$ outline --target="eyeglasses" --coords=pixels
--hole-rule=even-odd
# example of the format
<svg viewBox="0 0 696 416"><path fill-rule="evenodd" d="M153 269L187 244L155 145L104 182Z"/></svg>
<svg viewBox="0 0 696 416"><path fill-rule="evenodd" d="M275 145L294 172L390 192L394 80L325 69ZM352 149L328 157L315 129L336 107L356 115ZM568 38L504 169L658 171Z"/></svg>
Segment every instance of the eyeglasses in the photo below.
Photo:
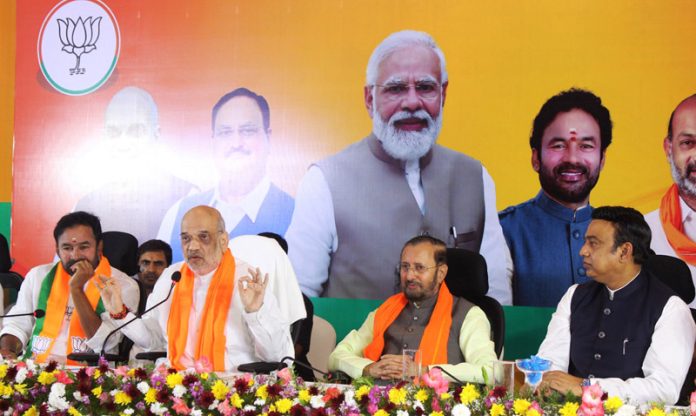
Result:
<svg viewBox="0 0 696 416"><path fill-rule="evenodd" d="M414 83L394 82L383 85L375 84L376 87L379 87L381 92L386 99L395 101L405 98L408 94L412 85L417 96L425 100L434 100L440 96L441 87L440 84L434 81L418 81Z"/></svg>
<svg viewBox="0 0 696 416"><path fill-rule="evenodd" d="M255 137L259 135L262 130L261 126L253 125L243 125L237 128L223 126L219 128L214 131L214 137L223 140L232 138L234 136L235 132L239 138L244 139L250 139Z"/></svg>
<svg viewBox="0 0 696 416"><path fill-rule="evenodd" d="M428 270L439 267L440 263L433 266L428 267L422 264L418 263L411 265L408 263L397 263L397 269L400 273L404 274L408 274L409 271L413 271L416 275L421 275Z"/></svg>

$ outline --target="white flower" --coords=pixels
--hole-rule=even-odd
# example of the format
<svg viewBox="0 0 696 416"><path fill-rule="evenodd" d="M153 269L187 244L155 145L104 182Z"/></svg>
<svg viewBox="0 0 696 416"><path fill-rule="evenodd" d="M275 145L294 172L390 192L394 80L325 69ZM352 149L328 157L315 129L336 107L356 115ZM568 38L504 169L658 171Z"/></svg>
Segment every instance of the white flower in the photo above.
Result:
<svg viewBox="0 0 696 416"><path fill-rule="evenodd" d="M15 377L15 382L19 384L23 383L26 378L28 373L28 369L24 367L20 368L19 368Z"/></svg>
<svg viewBox="0 0 696 416"><path fill-rule="evenodd" d="M250 411L252 412L256 410L256 406L250 405L245 405L243 408L244 411L250 412Z"/></svg>
<svg viewBox="0 0 696 416"><path fill-rule="evenodd" d="M69 402L65 399L65 385L61 383L54 383L51 387L48 400L49 410L58 411L63 411L67 410L70 406Z"/></svg>
<svg viewBox="0 0 696 416"><path fill-rule="evenodd" d="M38 368L37 367L33 359L27 359L25 362L26 365L28 370L34 371Z"/></svg>
<svg viewBox="0 0 696 416"><path fill-rule="evenodd" d="M424 406L423 405L419 400L415 400L413 404L413 409L416 410L420 408L421 410L425 410Z"/></svg>
<svg viewBox="0 0 696 416"><path fill-rule="evenodd" d="M407 412L403 410L398 410L396 414L398 416L409 416L408 412Z"/></svg>
<svg viewBox="0 0 696 416"><path fill-rule="evenodd" d="M149 390L150 387L147 382L143 381L141 381L141 382L137 384L137 388L142 394L146 394Z"/></svg>
<svg viewBox="0 0 696 416"><path fill-rule="evenodd" d="M358 406L354 399L355 393L355 391L351 389L344 392L344 400L346 404L347 405L351 407L358 407Z"/></svg>
<svg viewBox="0 0 696 416"><path fill-rule="evenodd" d="M470 416L471 412L468 406L467 406L460 403L455 405L452 409L451 414L454 416Z"/></svg>
<svg viewBox="0 0 696 416"><path fill-rule="evenodd" d="M156 403L151 404L150 409L151 412L157 415L162 415L167 411L166 407L162 406L163 405L158 402L154 402Z"/></svg>
<svg viewBox="0 0 696 416"><path fill-rule="evenodd" d="M75 391L73 394L74 399L80 402L82 402L84 397L80 391Z"/></svg>
<svg viewBox="0 0 696 416"><path fill-rule="evenodd" d="M178 384L173 388L172 393L175 397L180 398L187 392L187 388L181 384Z"/></svg>
<svg viewBox="0 0 696 416"><path fill-rule="evenodd" d="M128 409L123 410L123 413L127 415L132 415L134 413L134 409L130 408L126 408Z"/></svg>
<svg viewBox="0 0 696 416"><path fill-rule="evenodd" d="M192 409L191 413L191 416L202 416L202 411L199 409Z"/></svg>
<svg viewBox="0 0 696 416"><path fill-rule="evenodd" d="M624 404L619 408L615 414L615 416L634 416L637 414L636 411L636 407L632 405Z"/></svg>
<svg viewBox="0 0 696 416"><path fill-rule="evenodd" d="M316 395L311 397L310 402L311 407L316 409L325 407L325 404L321 396Z"/></svg>
<svg viewBox="0 0 696 416"><path fill-rule="evenodd" d="M208 408L210 410L215 410L217 408L219 404L219 400L215 399L212 403Z"/></svg>
<svg viewBox="0 0 696 416"><path fill-rule="evenodd" d="M258 399L257 397L253 403L253 404L257 406L261 406L265 405L266 401L263 399L259 397Z"/></svg>

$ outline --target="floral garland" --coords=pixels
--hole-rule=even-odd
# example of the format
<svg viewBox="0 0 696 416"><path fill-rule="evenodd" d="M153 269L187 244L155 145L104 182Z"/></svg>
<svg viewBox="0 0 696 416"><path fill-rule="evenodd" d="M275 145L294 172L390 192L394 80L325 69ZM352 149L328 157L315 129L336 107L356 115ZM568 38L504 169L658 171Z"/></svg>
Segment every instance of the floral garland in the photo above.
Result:
<svg viewBox="0 0 696 416"><path fill-rule="evenodd" d="M417 415L440 416L448 415L461 416L481 415L500 416L630 416L634 415L667 416L665 408L654 404L641 409L625 404L616 397L605 398L598 384L585 388L581 398L564 398L554 401L536 401L532 397L514 398L501 387L489 388L469 384L452 389L438 368L432 369L416 383L404 382L386 386L377 386L367 379L359 379L351 386L304 382L285 369L270 376L244 374L230 377L221 377L212 372L206 363L197 363L195 370L179 371L164 366L146 368L110 367L103 361L96 367L81 368L77 371L66 370L53 362L46 365L38 365L31 361L0 361L0 412L6 415L195 415L268 415L299 415L398 416ZM669 416L685 415L696 416L696 393L693 394L691 411L670 411Z"/></svg>

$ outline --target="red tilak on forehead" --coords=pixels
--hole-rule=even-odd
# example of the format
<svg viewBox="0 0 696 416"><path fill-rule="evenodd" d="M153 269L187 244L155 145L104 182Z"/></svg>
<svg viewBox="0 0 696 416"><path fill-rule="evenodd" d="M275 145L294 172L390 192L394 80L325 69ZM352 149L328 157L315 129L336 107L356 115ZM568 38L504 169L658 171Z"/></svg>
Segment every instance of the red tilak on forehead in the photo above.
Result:
<svg viewBox="0 0 696 416"><path fill-rule="evenodd" d="M575 141L577 138L577 130L574 128L570 128L569 131L570 139L571 141Z"/></svg>

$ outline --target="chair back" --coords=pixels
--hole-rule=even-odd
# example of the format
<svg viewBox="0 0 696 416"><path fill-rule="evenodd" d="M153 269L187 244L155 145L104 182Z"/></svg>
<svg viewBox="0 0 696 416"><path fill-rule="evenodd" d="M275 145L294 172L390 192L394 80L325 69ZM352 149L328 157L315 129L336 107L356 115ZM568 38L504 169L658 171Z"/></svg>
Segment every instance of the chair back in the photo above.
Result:
<svg viewBox="0 0 696 416"><path fill-rule="evenodd" d="M0 234L0 284L5 293L3 295L1 305L3 311L9 306L13 305L16 301L17 295L24 279L19 273L10 270L13 264L10 254L8 242L4 235Z"/></svg>
<svg viewBox="0 0 696 416"><path fill-rule="evenodd" d="M447 248L447 255L448 271L445 281L451 293L455 296L463 297L481 308L486 315L491 326L491 339L494 343L496 355L502 358L505 330L505 321L503 309L498 301L486 295L489 287L486 261L479 253L464 249L456 248Z"/></svg>
<svg viewBox="0 0 696 416"><path fill-rule="evenodd" d="M690 270L686 263L680 259L672 256L655 254L649 256L644 265L645 269L652 275L674 291L687 305L692 302L696 294Z"/></svg>
<svg viewBox="0 0 696 416"><path fill-rule="evenodd" d="M310 343L311 347L307 355L307 357L312 366L328 373L328 360L329 356L336 346L336 333L332 325L324 319L315 315L313 319L313 323ZM315 378L319 380L323 376L315 371Z"/></svg>
<svg viewBox="0 0 696 416"><path fill-rule="evenodd" d="M110 265L130 276L135 275L139 270L137 262L138 241L134 236L128 233L119 231L107 231L102 234L104 254L109 261Z"/></svg>

